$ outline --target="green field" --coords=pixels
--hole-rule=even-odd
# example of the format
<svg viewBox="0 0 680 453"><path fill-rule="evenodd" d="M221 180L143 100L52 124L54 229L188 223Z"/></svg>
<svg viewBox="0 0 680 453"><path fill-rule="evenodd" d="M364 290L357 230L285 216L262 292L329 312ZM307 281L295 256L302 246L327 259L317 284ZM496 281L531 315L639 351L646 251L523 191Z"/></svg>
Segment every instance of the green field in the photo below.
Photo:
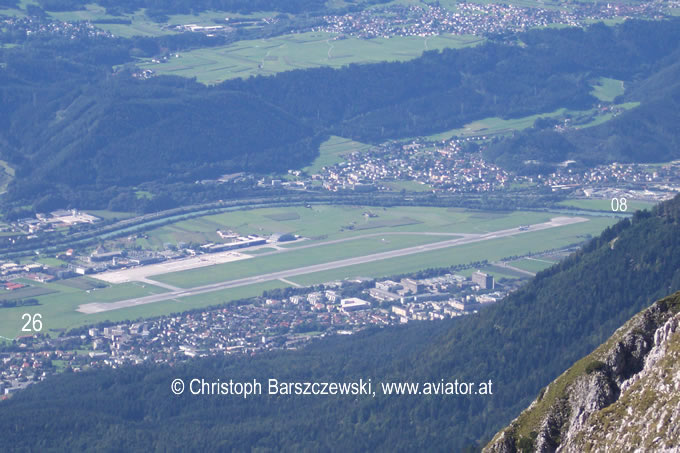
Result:
<svg viewBox="0 0 680 453"><path fill-rule="evenodd" d="M4 290L0 290L3 293L0 293L0 299L8 301L12 301L16 300L34 298L48 294L56 292L52 289L34 285L32 281L29 285L22 288L11 291ZM21 284L26 284L27 282L20 281Z"/></svg>
<svg viewBox="0 0 680 453"><path fill-rule="evenodd" d="M0 160L0 194L5 192L9 184L13 179L15 175L15 169L10 166L6 161Z"/></svg>
<svg viewBox="0 0 680 453"><path fill-rule="evenodd" d="M538 252L554 248L558 248L583 241L586 235L597 235L606 227L614 223L614 219L604 218L591 218L589 222L561 227L513 237L502 238L445 249L413 255L407 257L384 260L374 263L369 263L316 273L292 277L287 279L301 285L307 285L359 276L370 277L378 277L418 271L422 269L463 264L485 259L489 261L497 261L505 257L528 253Z"/></svg>
<svg viewBox="0 0 680 453"><path fill-rule="evenodd" d="M487 212L450 208L400 207L396 208L314 205L310 208L296 206L235 211L189 219L148 231L148 239L139 239L138 244L162 248L164 243L192 242L222 242L215 231L229 229L245 234L269 235L275 233L293 233L317 241L336 239L379 232L442 232L483 233L517 226L526 223L539 223L549 220L552 214L537 212ZM298 219L275 221L277 215L286 214L287 218L293 213L297 214ZM296 247L309 241L284 244L284 247ZM366 217L364 213L370 213L378 217ZM377 226L378 221L384 226Z"/></svg>
<svg viewBox="0 0 680 453"><path fill-rule="evenodd" d="M333 34L321 32L309 32L280 36L268 39L244 40L225 46L199 49L179 53L179 58L172 58L166 63L154 63L149 59L139 61L139 68L150 69L159 74L166 74L187 77L196 77L198 81L207 84L215 84L231 78L246 78L253 75L268 75L295 69L327 66L336 68L353 63L371 63L383 61L402 61L419 57L424 50L464 47L481 43L483 39L472 36L441 35L426 38L418 37L402 37L367 39L352 38L336 40Z"/></svg>
<svg viewBox="0 0 680 453"><path fill-rule="evenodd" d="M236 211L184 220L148 232L148 241L153 243L186 239L188 235L211 235L219 228L264 234L271 232L294 232L313 239L286 245L291 251L269 255L257 255L250 259L181 272L152 277L152 279L182 287L190 287L308 265L436 242L453 238L452 233L485 233L548 220L557 215L549 212L489 212L450 208L412 207L378 208L374 207L314 205L310 208L294 206ZM11 338L21 335L21 315L25 313L42 313L46 333L56 335L60 329L107 320L116 321L162 315L216 304L236 299L260 295L263 290L288 286L285 282L275 281L93 315L85 315L75 311L78 305L93 302L111 302L168 291L153 285L134 283L114 285L104 289L90 289L93 281L88 278L80 278L58 283L42 284L31 282L34 287L54 292L36 297L42 305L0 310L0 335ZM481 260L496 261L509 256L535 253L583 241L589 235L595 235L616 220L608 217L592 217L589 222L450 248L289 278L293 282L305 285L358 276L379 277L437 267L468 263ZM341 242L300 249L296 248L339 239L349 239ZM513 276L498 269L490 269L499 278ZM423 232L436 233L431 235L413 234ZM377 217L364 216L369 212ZM347 229L349 225L359 229Z"/></svg>
<svg viewBox="0 0 680 453"><path fill-rule="evenodd" d="M469 123L462 127L427 136L427 140L436 141L448 140L455 136L460 137L486 136L488 137L507 134L511 132L523 130L533 126L537 118L546 118L561 119L570 118L575 128L584 128L599 125L611 119L615 116L613 112L601 113L596 109L578 111L561 108L552 112L542 113L519 118L507 119L492 117ZM602 85L596 85L593 93L595 97L617 95L615 83L607 82ZM629 110L638 106L640 102L629 102L611 106L625 110ZM617 82L614 78L605 80Z"/></svg>
<svg viewBox="0 0 680 453"><path fill-rule="evenodd" d="M319 172L325 166L331 166L339 163L344 160L344 156L353 152L362 152L369 149L371 145L361 143L337 136L331 136L328 140L321 144L319 151L319 155L312 164L302 170L309 174L314 174Z"/></svg>
<svg viewBox="0 0 680 453"><path fill-rule="evenodd" d="M609 199L570 199L558 203L559 205L588 210L612 212L612 201ZM639 210L649 209L656 204L652 202L633 200L627 200L627 212L632 212Z"/></svg>
<svg viewBox="0 0 680 453"><path fill-rule="evenodd" d="M54 336L56 332L50 332L50 329L59 329L73 326L80 324L105 320L106 316L91 315L87 316L75 311L78 305L91 302L108 302L166 292L166 289L145 284L133 283L114 285L108 288L88 291L57 283L49 283L45 284L30 282L35 288L52 291L52 293L37 297L41 305L35 306L0 309L0 335L11 338L28 333L20 331L23 325L21 318L24 313L41 313L44 327L43 331ZM116 313L115 315L124 315Z"/></svg>
<svg viewBox="0 0 680 453"><path fill-rule="evenodd" d="M616 116L615 112L602 113L604 114L591 115L592 120L575 125L575 128L579 129L591 127L596 126L610 120ZM628 102L626 103L613 105L613 107L618 108L625 110L629 110L635 108L641 104L638 102Z"/></svg>
<svg viewBox="0 0 680 453"><path fill-rule="evenodd" d="M34 259L29 262L38 262L40 263L48 266L59 267L63 265L66 265L68 263L65 261L61 260L47 256L43 256Z"/></svg>
<svg viewBox="0 0 680 453"><path fill-rule="evenodd" d="M457 274L462 276L469 277L478 270L489 274L493 276L496 281L503 279L510 279L515 280L521 278L526 279L530 277L510 269L506 269L502 267L491 265L475 268L470 268L457 272Z"/></svg>
<svg viewBox="0 0 680 453"><path fill-rule="evenodd" d="M624 82L620 80L602 77L601 76L593 87L592 95L604 102L611 102L618 96L624 94Z"/></svg>
<svg viewBox="0 0 680 453"><path fill-rule="evenodd" d="M20 0L19 4L18 4L17 8L8 8L4 7L0 8L0 14L10 16L25 17L25 9L26 5L31 4L38 6L37 0Z"/></svg>
<svg viewBox="0 0 680 453"><path fill-rule="evenodd" d="M259 274L279 271L360 256L406 248L456 238L451 236L411 235L401 234L382 237L376 237L357 239L339 243L319 246L300 250L292 249L288 252L267 256L261 256L251 259L221 264L203 268L154 276L153 280L179 287L188 288L229 280L253 276Z"/></svg>
<svg viewBox="0 0 680 453"><path fill-rule="evenodd" d="M563 108L549 112L513 119L504 119L496 117L487 118L467 124L461 128L451 129L451 130L428 136L428 140L437 141L448 140L454 136L465 137L484 135L488 136L504 134L517 130L522 130L531 127L538 118L559 118L564 116L569 111Z"/></svg>
<svg viewBox="0 0 680 453"><path fill-rule="evenodd" d="M547 268L552 266L555 262L542 258L526 258L518 260L507 263L512 266L531 272L536 273L541 271Z"/></svg>

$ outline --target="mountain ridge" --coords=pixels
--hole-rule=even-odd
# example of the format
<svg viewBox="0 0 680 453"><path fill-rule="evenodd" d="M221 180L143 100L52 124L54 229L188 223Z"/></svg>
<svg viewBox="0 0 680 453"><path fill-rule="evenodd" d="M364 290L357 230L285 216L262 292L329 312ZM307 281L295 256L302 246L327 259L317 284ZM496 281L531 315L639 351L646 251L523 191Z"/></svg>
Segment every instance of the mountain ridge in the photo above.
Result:
<svg viewBox="0 0 680 453"><path fill-rule="evenodd" d="M658 301L629 320L604 343L591 353L577 362L541 391L532 404L495 437L482 451L488 453L512 453L520 451L555 452L628 451L636 449L674 451L680 448L680 337L680 292Z"/></svg>

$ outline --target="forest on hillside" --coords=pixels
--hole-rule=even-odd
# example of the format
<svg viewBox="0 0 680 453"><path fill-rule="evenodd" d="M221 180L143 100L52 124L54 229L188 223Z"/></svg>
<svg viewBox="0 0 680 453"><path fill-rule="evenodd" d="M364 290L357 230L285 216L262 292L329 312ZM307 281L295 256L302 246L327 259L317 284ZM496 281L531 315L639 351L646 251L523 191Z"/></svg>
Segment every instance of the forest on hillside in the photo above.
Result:
<svg viewBox="0 0 680 453"><path fill-rule="evenodd" d="M650 77L631 82L626 94L618 99L623 102L642 102L639 106L624 112L611 120L596 126L560 133L554 130L551 122L537 122L532 128L516 133L508 139L495 141L485 152L485 156L507 169L527 174L534 174L554 167L557 163L570 159L587 166L608 162L663 162L680 157L680 136L677 125L680 104L680 51L676 51L657 66ZM543 161L543 165L525 165L527 161Z"/></svg>
<svg viewBox="0 0 680 453"><path fill-rule="evenodd" d="M649 211L639 212L613 226L564 261L538 274L535 279L500 303L473 315L447 321L415 323L400 327L365 331L353 337L337 336L318 341L300 351L279 352L246 358L232 357L198 359L171 365L126 367L122 369L65 374L32 386L0 405L0 450L10 445L15 449L123 451L174 450L191 445L195 450L272 451L456 451L481 445L519 413L543 388L571 364L600 344L630 317L656 300L680 289L680 196ZM472 382L493 381L493 395L482 396L320 397L257 396L253 398L172 396L169 384L177 378L268 382L269 377L284 381L346 382L371 378L373 382Z"/></svg>
<svg viewBox="0 0 680 453"><path fill-rule="evenodd" d="M659 137L641 151L623 155L632 160L669 160L677 155L677 128L672 127L679 113L674 105L655 106L678 101L670 81L677 81L677 71L668 71L680 42L680 21L652 22L628 21L615 28L597 24L586 29L536 30L520 35L524 46L495 40L474 48L427 52L412 61L290 71L273 76L234 80L210 87L179 77L133 78L132 54L152 55L161 45L188 45L180 38L92 38L76 40L38 38L25 40L20 46L0 49L0 157L17 170L5 197L3 211L61 207L106 208L113 198L131 195L134 185L154 181L163 184L193 181L239 171L266 173L302 167L315 159L320 142L332 134L372 143L439 132L492 116L512 118L552 111L558 108L589 109L598 102L590 93L595 78L610 77L628 80L656 96L639 99L642 105L608 124L592 129L582 143L606 142L601 128L617 128L616 144L628 140L635 151L637 141L655 132ZM556 136L548 131L538 131L538 143L520 135L490 153L492 158L509 166L527 151L562 156L561 147L576 149L569 136ZM637 124L635 112L658 111L659 124ZM589 163L606 162L622 156L606 149L601 153L588 153ZM526 140L527 146L514 146L512 140ZM655 75L664 74L663 81L652 82Z"/></svg>

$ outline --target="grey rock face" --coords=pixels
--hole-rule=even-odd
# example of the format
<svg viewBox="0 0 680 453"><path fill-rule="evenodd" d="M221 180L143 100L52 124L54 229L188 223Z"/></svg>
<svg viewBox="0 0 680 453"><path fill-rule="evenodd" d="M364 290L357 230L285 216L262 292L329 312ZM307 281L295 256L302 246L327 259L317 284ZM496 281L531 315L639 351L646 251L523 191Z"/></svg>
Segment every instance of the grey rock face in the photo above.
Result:
<svg viewBox="0 0 680 453"><path fill-rule="evenodd" d="M550 400L542 401L540 397L508 427L496 436L484 450L491 452L516 452L530 444L533 451L544 452L657 451L680 452L680 313L676 314L680 300L680 293L656 303L632 319L616 332L611 339L552 383L553 388L564 388L563 392L553 392ZM539 426L530 426L537 417L541 420ZM527 431L533 431L530 443L526 435ZM551 393L546 390L541 396Z"/></svg>

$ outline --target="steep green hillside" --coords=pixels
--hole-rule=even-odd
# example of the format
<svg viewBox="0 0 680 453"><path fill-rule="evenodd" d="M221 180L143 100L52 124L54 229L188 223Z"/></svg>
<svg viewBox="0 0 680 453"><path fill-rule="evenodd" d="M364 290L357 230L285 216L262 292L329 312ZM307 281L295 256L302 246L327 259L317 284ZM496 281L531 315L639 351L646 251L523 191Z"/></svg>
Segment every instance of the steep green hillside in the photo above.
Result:
<svg viewBox="0 0 680 453"><path fill-rule="evenodd" d="M242 358L209 358L172 366L136 367L80 374L63 375L32 387L0 405L0 449L87 449L101 451L175 449L188 445L198 450L271 451L326 450L330 451L405 450L451 451L489 440L492 434L518 414L544 387L570 365L600 344L630 317L657 299L680 289L680 196L653 209L618 223L563 262L539 274L531 283L481 314L450 321L368 331L351 338L335 337L322 340L301 351ZM424 396L385 396L378 390L376 396L258 396L253 398L173 396L169 390L173 378L267 382L270 377L283 381L346 382L371 378L376 388L380 382L493 382L493 395Z"/></svg>

